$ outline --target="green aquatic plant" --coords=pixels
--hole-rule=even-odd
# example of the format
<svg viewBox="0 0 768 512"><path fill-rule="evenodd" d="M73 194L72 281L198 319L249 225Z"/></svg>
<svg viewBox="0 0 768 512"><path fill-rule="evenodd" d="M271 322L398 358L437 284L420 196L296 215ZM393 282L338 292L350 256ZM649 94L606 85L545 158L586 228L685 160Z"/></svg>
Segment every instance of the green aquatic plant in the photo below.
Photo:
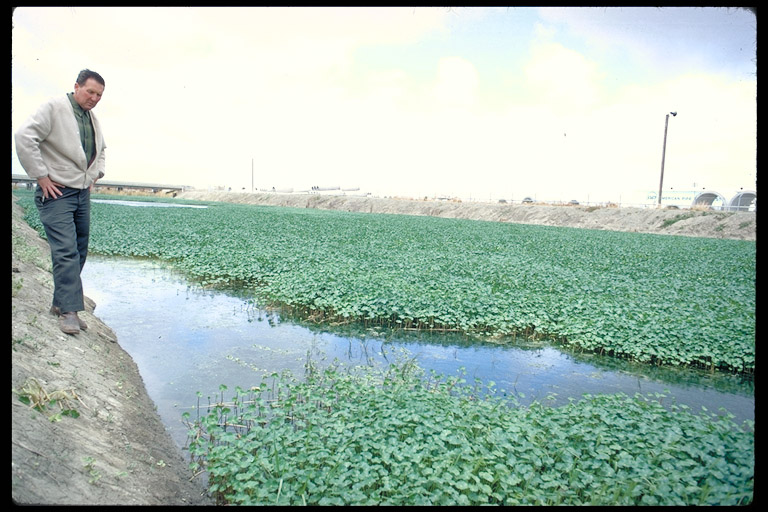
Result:
<svg viewBox="0 0 768 512"><path fill-rule="evenodd" d="M191 465L196 472L207 472L210 491L220 504L257 505L698 505L742 505L751 503L754 489L754 425L749 421L738 427L729 416L715 416L661 404L665 396L588 395L558 408L535 402L527 407L517 406L513 395L480 393L481 384L469 385L461 375L449 378L433 374L425 376L413 362L403 361L386 368L347 368L337 364L311 371L303 381L277 372L249 390L237 388L234 398L226 402L223 387L219 399L201 408L195 421L185 414L189 426Z"/></svg>
<svg viewBox="0 0 768 512"><path fill-rule="evenodd" d="M436 218L213 203L206 208L138 208L124 205L93 203L92 211L91 252L103 254L164 259L204 286L239 286L261 301L320 323L358 323L389 328L459 332L486 339L503 339L507 334L549 340L576 351L601 353L659 366L686 366L752 374L755 366L756 249L754 242ZM22 197L30 224L41 229L31 199Z"/></svg>

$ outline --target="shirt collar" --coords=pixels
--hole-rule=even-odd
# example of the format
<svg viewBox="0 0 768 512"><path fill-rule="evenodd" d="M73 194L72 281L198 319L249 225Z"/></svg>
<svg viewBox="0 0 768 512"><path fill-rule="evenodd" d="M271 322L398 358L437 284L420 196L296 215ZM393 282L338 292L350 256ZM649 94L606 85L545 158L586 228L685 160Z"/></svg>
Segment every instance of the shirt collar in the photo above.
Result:
<svg viewBox="0 0 768 512"><path fill-rule="evenodd" d="M84 110L82 108L77 102L74 98L74 93L68 93L67 96L69 98L70 102L71 103L76 114L80 117L87 115L87 112Z"/></svg>

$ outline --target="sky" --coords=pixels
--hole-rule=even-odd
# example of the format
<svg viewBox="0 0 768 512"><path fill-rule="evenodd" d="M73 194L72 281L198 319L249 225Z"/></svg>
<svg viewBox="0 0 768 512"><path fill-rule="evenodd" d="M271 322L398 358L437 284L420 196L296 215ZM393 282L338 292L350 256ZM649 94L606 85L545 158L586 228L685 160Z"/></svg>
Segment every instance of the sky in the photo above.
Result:
<svg viewBox="0 0 768 512"><path fill-rule="evenodd" d="M667 130L663 185L666 191L716 191L729 199L740 190L756 190L757 85L755 13L737 8L636 7L357 7L20 7L12 13L12 118L13 132L44 100L73 91L78 72L86 67L101 74L106 83L103 98L94 110L105 132L108 180L252 191L338 187L351 193L420 198L451 197L475 201L509 200L642 203L658 191L666 124ZM12 142L12 174L23 174Z"/></svg>

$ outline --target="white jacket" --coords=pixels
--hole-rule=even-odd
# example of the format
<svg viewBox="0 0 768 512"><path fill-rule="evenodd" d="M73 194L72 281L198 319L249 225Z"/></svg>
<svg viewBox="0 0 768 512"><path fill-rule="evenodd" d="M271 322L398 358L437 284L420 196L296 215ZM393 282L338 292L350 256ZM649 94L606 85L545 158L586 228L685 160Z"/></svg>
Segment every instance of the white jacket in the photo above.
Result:
<svg viewBox="0 0 768 512"><path fill-rule="evenodd" d="M100 124L91 110L90 114L94 130L96 155L91 165L87 165L86 155L83 149L72 105L68 97L64 95L52 99L45 103L31 116L26 120L15 134L16 152L22 166L30 177L36 179L47 176L55 182L71 188L84 189L90 187L96 179L103 177L105 170L105 145Z"/></svg>

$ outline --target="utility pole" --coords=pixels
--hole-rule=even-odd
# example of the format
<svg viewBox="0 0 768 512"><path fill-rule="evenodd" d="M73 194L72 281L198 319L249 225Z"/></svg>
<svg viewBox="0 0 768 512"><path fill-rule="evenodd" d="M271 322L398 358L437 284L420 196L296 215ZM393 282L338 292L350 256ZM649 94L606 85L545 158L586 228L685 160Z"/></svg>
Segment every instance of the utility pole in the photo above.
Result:
<svg viewBox="0 0 768 512"><path fill-rule="evenodd" d="M668 126L669 115L676 116L678 112L671 112L665 116L665 123L664 136L662 157L661 166L661 173L659 186L658 199L658 206L661 207L662 197L662 190L664 174L665 155L666 149L667 132Z"/></svg>

